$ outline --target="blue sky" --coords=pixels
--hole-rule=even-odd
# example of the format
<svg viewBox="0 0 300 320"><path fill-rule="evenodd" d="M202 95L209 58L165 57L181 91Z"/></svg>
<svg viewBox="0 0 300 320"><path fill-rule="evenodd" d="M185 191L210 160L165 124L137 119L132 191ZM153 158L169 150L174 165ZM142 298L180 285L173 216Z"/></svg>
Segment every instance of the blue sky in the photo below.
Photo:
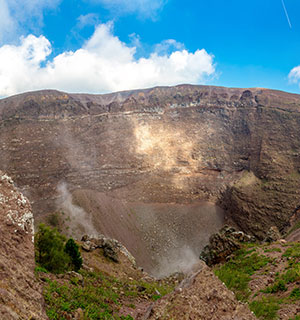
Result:
<svg viewBox="0 0 300 320"><path fill-rule="evenodd" d="M257 0L247 1L233 0L187 1L173 0L5 0L0 0L0 96L6 96L25 91L47 88L57 89L70 92L84 92L99 93L161 85L172 85L182 83L204 84L237 87L265 87L300 93L300 0ZM286 5L287 16L282 5Z"/></svg>

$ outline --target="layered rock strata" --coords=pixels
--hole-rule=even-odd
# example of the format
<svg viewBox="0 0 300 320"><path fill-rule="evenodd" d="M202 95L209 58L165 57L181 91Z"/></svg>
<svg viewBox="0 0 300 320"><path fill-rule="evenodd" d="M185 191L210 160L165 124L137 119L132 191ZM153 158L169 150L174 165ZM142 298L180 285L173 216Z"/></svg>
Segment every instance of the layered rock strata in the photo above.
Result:
<svg viewBox="0 0 300 320"><path fill-rule="evenodd" d="M56 209L56 200L60 195L56 188L63 180L71 191L82 189L89 190L90 194L101 192L112 197L130 202L147 203L182 204L206 200L225 208L228 219L240 229L263 239L267 230L272 226L277 226L281 232L285 230L290 216L299 205L300 167L300 97L294 94L264 89L240 89L202 86L181 85L174 87L164 87L105 95L68 94L55 91L43 91L24 94L0 100L0 166L10 174L33 202L34 215L38 216Z"/></svg>

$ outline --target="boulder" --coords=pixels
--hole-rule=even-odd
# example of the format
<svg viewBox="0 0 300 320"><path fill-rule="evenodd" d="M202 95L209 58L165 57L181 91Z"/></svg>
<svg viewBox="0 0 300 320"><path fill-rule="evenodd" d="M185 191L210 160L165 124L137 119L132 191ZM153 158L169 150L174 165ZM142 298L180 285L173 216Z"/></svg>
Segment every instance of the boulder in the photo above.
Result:
<svg viewBox="0 0 300 320"><path fill-rule="evenodd" d="M200 255L200 259L204 261L210 266L225 261L227 257L231 255L235 251L241 248L241 243L250 242L255 242L255 237L248 235L241 231L238 231L234 228L229 226L225 226L217 233L212 235L209 240L209 244L206 246L204 248Z"/></svg>
<svg viewBox="0 0 300 320"><path fill-rule="evenodd" d="M119 261L118 255L118 251L119 251L117 246L115 242L111 239L107 239L104 244L102 248L103 248L103 252L104 256L112 260L113 261L118 263Z"/></svg>
<svg viewBox="0 0 300 320"><path fill-rule="evenodd" d="M266 238L265 237L264 242L270 243L273 242L277 241L282 238L282 237L277 227L276 226L272 226L267 233Z"/></svg>
<svg viewBox="0 0 300 320"><path fill-rule="evenodd" d="M135 259L127 249L127 248L120 243L120 242L115 239L108 238L101 234L100 234L96 236L92 236L86 235L82 236L81 241L83 241L82 245L82 249L88 252L92 251L98 248L103 249L103 252L104 256L110 259L115 262L119 262L118 254L120 252L125 255L134 267L136 266L136 262Z"/></svg>

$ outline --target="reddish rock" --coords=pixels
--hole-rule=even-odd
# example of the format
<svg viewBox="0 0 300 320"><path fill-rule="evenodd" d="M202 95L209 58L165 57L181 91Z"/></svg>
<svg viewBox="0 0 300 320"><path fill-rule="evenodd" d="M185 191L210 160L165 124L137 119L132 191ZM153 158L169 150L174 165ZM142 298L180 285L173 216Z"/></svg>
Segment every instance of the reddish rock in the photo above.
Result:
<svg viewBox="0 0 300 320"><path fill-rule="evenodd" d="M0 319L10 320L37 319L47 319L44 309L44 302L41 291L41 287L35 279L34 270L35 265L34 258L34 251L33 238L34 234L33 225L33 215L29 201L15 188L11 179L0 171L0 270Z"/></svg>

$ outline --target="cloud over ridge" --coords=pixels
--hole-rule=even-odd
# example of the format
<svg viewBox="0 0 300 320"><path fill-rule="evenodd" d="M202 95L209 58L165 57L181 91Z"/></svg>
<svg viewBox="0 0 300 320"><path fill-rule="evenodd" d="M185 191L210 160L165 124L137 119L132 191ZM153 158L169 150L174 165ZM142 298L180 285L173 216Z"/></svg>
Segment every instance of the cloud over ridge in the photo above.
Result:
<svg viewBox="0 0 300 320"><path fill-rule="evenodd" d="M75 51L66 51L50 60L51 46L50 41L43 36L37 37L33 35L21 37L19 45L5 45L0 48L0 96L6 96L30 90L35 90L48 88L71 92L81 92L100 93L162 85L175 85L181 83L204 83L206 78L214 74L215 68L212 55L208 54L205 49L197 50L193 53L179 47L170 53L159 54L155 50L149 57L135 58L136 47L131 47L120 41L112 32L112 23L99 25L90 39L79 49Z"/></svg>
<svg viewBox="0 0 300 320"><path fill-rule="evenodd" d="M297 66L293 68L290 72L288 76L290 82L293 83L299 83L300 79L300 66Z"/></svg>

